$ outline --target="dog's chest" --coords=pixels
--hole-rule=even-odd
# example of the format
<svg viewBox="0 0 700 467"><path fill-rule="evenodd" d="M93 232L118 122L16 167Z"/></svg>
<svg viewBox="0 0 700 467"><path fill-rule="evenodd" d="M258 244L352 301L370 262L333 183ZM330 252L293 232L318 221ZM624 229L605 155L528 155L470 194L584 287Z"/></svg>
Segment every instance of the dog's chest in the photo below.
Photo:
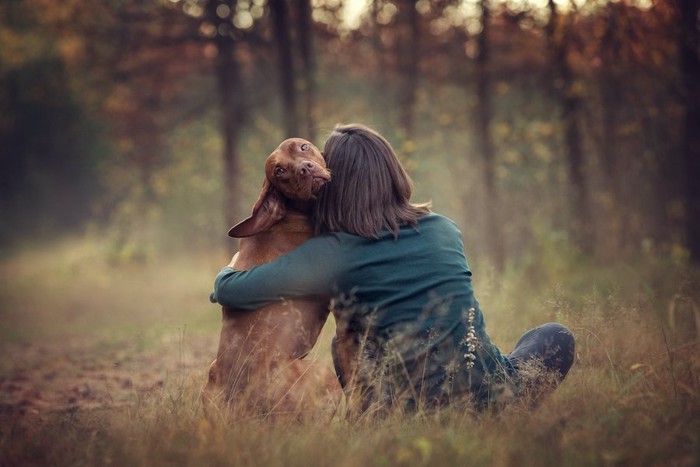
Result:
<svg viewBox="0 0 700 467"><path fill-rule="evenodd" d="M236 269L246 270L258 265L267 263L281 256L286 254L303 243L311 237L311 233L310 229L299 230L279 229L274 227L253 237L241 239L240 246L240 253L235 266Z"/></svg>

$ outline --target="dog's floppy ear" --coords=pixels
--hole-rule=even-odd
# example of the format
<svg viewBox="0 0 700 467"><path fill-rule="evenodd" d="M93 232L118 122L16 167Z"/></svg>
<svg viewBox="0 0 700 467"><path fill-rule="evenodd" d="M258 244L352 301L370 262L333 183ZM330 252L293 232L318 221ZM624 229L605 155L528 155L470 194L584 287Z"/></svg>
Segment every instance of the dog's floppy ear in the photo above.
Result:
<svg viewBox="0 0 700 467"><path fill-rule="evenodd" d="M273 186L266 179L263 185L262 191L259 198L253 208L251 216L232 227L227 234L232 237L239 238L252 236L264 231L282 219L286 215L286 210L284 200Z"/></svg>

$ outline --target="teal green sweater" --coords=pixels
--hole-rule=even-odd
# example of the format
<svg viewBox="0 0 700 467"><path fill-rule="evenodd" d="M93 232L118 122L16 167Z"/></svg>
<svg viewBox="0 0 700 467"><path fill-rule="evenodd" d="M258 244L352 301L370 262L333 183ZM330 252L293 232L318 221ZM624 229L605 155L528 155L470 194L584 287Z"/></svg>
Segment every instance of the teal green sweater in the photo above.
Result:
<svg viewBox="0 0 700 467"><path fill-rule="evenodd" d="M414 403L417 398L440 402L457 394L470 393L483 402L493 397L494 385L502 385L513 373L512 366L491 341L486 331L482 313L472 290L472 275L465 256L460 231L452 221L442 216L431 213L420 220L417 227L403 226L396 240L391 232L383 232L378 239L369 239L345 233L328 234L313 238L283 257L247 271L235 271L227 266L217 275L211 300L225 306L242 309L252 309L287 298L321 296L331 299L336 320L346 322L351 332L366 337L364 355L373 363L376 374L391 375L391 383L383 384L384 397L395 396L397 391L406 391ZM470 325L474 335L469 338Z"/></svg>

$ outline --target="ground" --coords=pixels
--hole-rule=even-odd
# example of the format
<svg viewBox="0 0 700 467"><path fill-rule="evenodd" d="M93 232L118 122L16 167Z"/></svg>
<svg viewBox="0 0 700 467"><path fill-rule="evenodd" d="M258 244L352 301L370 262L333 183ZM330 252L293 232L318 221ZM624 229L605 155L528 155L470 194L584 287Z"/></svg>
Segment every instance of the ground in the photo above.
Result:
<svg viewBox="0 0 700 467"><path fill-rule="evenodd" d="M105 345L85 339L74 338L58 343L19 343L7 342L0 344L0 353L7 357L0 367L0 417L31 416L90 409L112 409L134 404L135 400L150 393L162 391L167 379L200 376L203 385L206 377L207 363L216 347L215 338L190 339L186 349L177 342L167 343L155 351L136 352L126 344Z"/></svg>
<svg viewBox="0 0 700 467"><path fill-rule="evenodd" d="M697 465L700 460L700 367L697 317L698 272L657 260L644 260L643 264L595 267L575 263L561 269L541 271L538 287L534 275L515 272L504 278L493 278L478 270L476 285L493 342L507 352L527 328L548 321L559 321L573 329L577 347L576 363L560 388L535 408L515 404L493 414L449 407L435 414L396 415L384 421L352 424L338 416L327 423L281 423L258 417L212 422L203 416L199 395L218 344L221 308L207 301L213 278L230 254L181 255L167 258L148 257L125 263L113 262L101 242L82 238L0 257L0 428L0 465L271 465L300 466L470 465L477 466ZM329 322L311 356L331 366L329 346L334 324Z"/></svg>

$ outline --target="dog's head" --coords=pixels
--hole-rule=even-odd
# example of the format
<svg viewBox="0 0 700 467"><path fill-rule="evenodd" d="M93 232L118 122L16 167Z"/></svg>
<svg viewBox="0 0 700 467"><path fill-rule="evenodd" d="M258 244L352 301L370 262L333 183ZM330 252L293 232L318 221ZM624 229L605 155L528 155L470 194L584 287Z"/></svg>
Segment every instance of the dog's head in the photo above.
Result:
<svg viewBox="0 0 700 467"><path fill-rule="evenodd" d="M286 212L286 199L295 202L306 203L314 200L322 186L330 180L330 173L327 169L323 156L316 146L308 141L301 138L291 138L282 142L268 157L265 164L265 172L266 176L260 196L254 206L251 216L230 229L229 236L240 238L251 236L266 230L284 217Z"/></svg>
<svg viewBox="0 0 700 467"><path fill-rule="evenodd" d="M312 143L300 138L290 138L281 143L279 147L268 156L265 166L266 180L285 197L295 201L309 201L315 199L321 187L330 180L330 174L326 167L325 161L320 151Z"/></svg>

